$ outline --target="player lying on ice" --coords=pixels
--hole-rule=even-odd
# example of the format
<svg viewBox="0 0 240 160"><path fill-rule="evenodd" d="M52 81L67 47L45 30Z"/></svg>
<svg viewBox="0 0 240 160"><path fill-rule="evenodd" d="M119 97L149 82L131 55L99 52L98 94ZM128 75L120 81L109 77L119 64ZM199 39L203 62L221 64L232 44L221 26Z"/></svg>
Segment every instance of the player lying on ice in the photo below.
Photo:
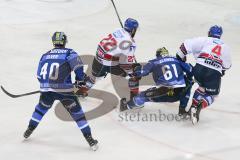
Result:
<svg viewBox="0 0 240 160"><path fill-rule="evenodd" d="M186 61L186 54L192 54L196 60L196 64L193 69L193 74L196 80L200 87L194 93L192 105L190 110L191 114L192 123L195 124L199 121L200 110L209 106L213 103L215 98L220 92L221 81L221 77L226 73L224 72L231 67L231 60L229 48L224 42L220 39L223 32L221 26L214 25L210 28L208 33L208 37L199 37L185 40L183 44L182 44L178 53L178 57L185 61Z"/></svg>
<svg viewBox="0 0 240 160"><path fill-rule="evenodd" d="M112 33L107 36L109 37L102 39L98 45L98 46L95 58L94 59L92 65L92 75L97 78L104 77L109 73L115 75L119 76L124 77L129 80L130 96L132 97L138 94L139 88L139 81L138 79L134 79L129 77L128 74L132 72L135 67L136 66L141 64L139 64L135 63L135 55L134 55L136 48L136 44L134 39L133 39L137 30L139 26L139 24L135 19L129 18L125 21L124 28L117 29Z"/></svg>
<svg viewBox="0 0 240 160"><path fill-rule="evenodd" d="M145 76L149 75L151 72L155 83L157 87L150 88L145 91L141 92L130 101L126 102L126 98L121 99L120 107L120 111L124 111L130 109L139 108L143 107L145 102L175 102L180 101L179 108L179 113L177 113L181 116L185 116L188 114L185 110L190 96L191 88L193 84L191 70L192 72L192 66L189 64L183 62L172 56L170 56L168 50L164 47L157 50L155 59L151 60L145 65L144 65L142 69L138 69L133 73L133 77L139 78Z"/></svg>
<svg viewBox="0 0 240 160"><path fill-rule="evenodd" d="M73 49L65 48L67 41L67 36L62 32L55 32L51 39L55 48L42 55L40 60L37 73L37 76L40 83L40 89L41 93L39 102L36 106L31 118L27 129L24 134L25 139L29 137L39 124L43 117L52 106L55 100L59 100L63 104L64 108L68 111L73 119L77 124L83 135L93 150L95 150L99 147L97 145L98 141L92 138L91 130L87 121L85 117L84 111L83 111L77 96L73 92L74 87L72 83L71 76L71 72L74 71L76 75L76 84L84 84L86 88L91 88L91 85L88 85L91 81L86 75L83 71L83 63L78 55Z"/></svg>

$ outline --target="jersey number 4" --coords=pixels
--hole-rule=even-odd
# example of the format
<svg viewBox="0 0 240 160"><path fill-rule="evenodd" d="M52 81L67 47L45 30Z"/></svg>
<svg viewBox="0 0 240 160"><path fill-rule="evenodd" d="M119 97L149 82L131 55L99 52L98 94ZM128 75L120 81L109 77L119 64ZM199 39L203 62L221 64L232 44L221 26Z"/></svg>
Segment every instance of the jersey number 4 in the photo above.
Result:
<svg viewBox="0 0 240 160"><path fill-rule="evenodd" d="M40 76L42 76L45 81L48 75L48 78L52 80L56 80L58 79L59 69L59 63L52 63L50 66L50 72L49 69L48 68L49 64L47 63L45 63L42 67L41 69ZM48 70L49 71L49 75L48 72Z"/></svg>
<svg viewBox="0 0 240 160"><path fill-rule="evenodd" d="M216 54L217 56L221 56L221 52L222 48L220 45L215 46L212 50L212 53Z"/></svg>

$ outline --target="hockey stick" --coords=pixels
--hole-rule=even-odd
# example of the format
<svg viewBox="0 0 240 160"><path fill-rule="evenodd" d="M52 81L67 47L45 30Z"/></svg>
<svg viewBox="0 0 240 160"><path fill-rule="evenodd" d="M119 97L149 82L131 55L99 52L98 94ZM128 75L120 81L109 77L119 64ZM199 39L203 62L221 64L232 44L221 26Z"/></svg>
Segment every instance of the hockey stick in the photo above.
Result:
<svg viewBox="0 0 240 160"><path fill-rule="evenodd" d="M1 87L2 91L10 97L13 98L17 98L26 96L36 94L41 92L39 91L35 91L22 94L17 94L19 95L9 93L2 85Z"/></svg>
<svg viewBox="0 0 240 160"><path fill-rule="evenodd" d="M118 18L120 24L123 29L123 25L120 17L115 4L114 1L115 0L111 0L112 3Z"/></svg>
<svg viewBox="0 0 240 160"><path fill-rule="evenodd" d="M114 1L115 0L111 0L112 3L115 10L117 16L120 24L122 28L124 28L123 25L122 21L119 14L115 4ZM135 63L138 63L135 57L134 59Z"/></svg>
<svg viewBox="0 0 240 160"><path fill-rule="evenodd" d="M34 91L22 94L15 94L9 93L2 85L1 87L2 91L10 97L13 98L18 98L22 97L36 94L41 93L41 91L37 90L39 91ZM83 95L75 93L72 95L73 94L69 94L59 93L59 94L67 96L75 96L82 97L83 98L87 96L85 95Z"/></svg>

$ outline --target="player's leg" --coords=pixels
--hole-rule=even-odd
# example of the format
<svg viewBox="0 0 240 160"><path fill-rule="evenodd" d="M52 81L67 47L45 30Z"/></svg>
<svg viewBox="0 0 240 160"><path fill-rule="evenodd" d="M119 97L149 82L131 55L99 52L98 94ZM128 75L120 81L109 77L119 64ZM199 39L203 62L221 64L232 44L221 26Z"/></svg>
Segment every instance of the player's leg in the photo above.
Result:
<svg viewBox="0 0 240 160"><path fill-rule="evenodd" d="M130 91L130 100L133 100L133 97L137 96L139 92L139 79L135 78L131 78L128 80L128 84Z"/></svg>
<svg viewBox="0 0 240 160"><path fill-rule="evenodd" d="M32 117L29 122L28 128L27 129L24 133L24 138L29 138L29 137L39 124L43 117L51 107L54 101L54 100L50 92L45 92L41 93L39 102L36 106L34 111L32 115Z"/></svg>
<svg viewBox="0 0 240 160"><path fill-rule="evenodd" d="M191 108L191 113L192 123L195 124L199 121L200 115L201 110L208 107L209 106L214 102L215 97L214 95L210 95L207 93L206 93L204 88L200 87L195 91L193 98L193 100Z"/></svg>
<svg viewBox="0 0 240 160"><path fill-rule="evenodd" d="M105 66L99 62L98 61L96 58L97 57L95 57L92 64L92 76L96 77L97 78L103 77L107 75L107 72L108 66Z"/></svg>
<svg viewBox="0 0 240 160"><path fill-rule="evenodd" d="M66 97L62 98L61 102L70 114L73 119L77 124L77 125L81 131L83 135L89 144L90 146L93 150L97 150L98 146L97 145L98 141L92 138L91 128L90 127L87 121L83 110L77 97L75 96L68 97L64 96Z"/></svg>
<svg viewBox="0 0 240 160"><path fill-rule="evenodd" d="M209 95L211 94L206 93L205 89L201 87L199 87L195 92L193 98L193 105L196 106L199 104L200 101L202 103L201 107L202 106L201 108L203 109L209 107L214 101L215 96L213 95Z"/></svg>
<svg viewBox="0 0 240 160"><path fill-rule="evenodd" d="M130 69L134 71L135 68L139 68L139 65L141 68L141 65L139 64L131 64L111 66L105 66L102 64L95 58L92 65L92 75L96 77L102 77L106 76L109 73L117 76L126 77L128 76L128 73L124 70L130 70ZM139 93L139 79L133 78L128 78L129 82L128 83L130 91L130 99L131 99Z"/></svg>
<svg viewBox="0 0 240 160"><path fill-rule="evenodd" d="M133 77L129 77L129 73L132 73L138 70L141 70L141 64L137 63L132 63L134 64L121 64L116 66L112 66L110 69L110 73L115 75L125 77L127 80L128 78L128 84L130 91L130 100L132 100L134 96L136 96L139 92L139 84L140 78Z"/></svg>
<svg viewBox="0 0 240 160"><path fill-rule="evenodd" d="M109 67L110 66L105 66L98 61L96 57L94 57L94 59L92 63L92 67L91 74L89 77L93 83L92 82L92 86L97 83L97 81L101 80L101 79L106 77L108 73ZM83 93L84 91L85 89L83 87ZM88 90L85 91L86 93ZM80 92L82 92L81 90Z"/></svg>
<svg viewBox="0 0 240 160"><path fill-rule="evenodd" d="M129 101L127 103L126 98L121 99L120 110L120 111L124 111L130 109L138 108L142 108L143 107L145 102L150 102L148 101L157 102L175 101L177 100L175 97L171 98L169 98L169 95L172 94L173 91L170 89L166 87L159 87L161 88L152 87L154 88L150 88L145 91L141 92L135 96Z"/></svg>
<svg viewBox="0 0 240 160"><path fill-rule="evenodd" d="M151 98L151 101L154 102L166 102L171 103L175 102L180 101L178 113L178 115L184 118L188 115L188 112L186 110L187 104L190 96L190 92L191 88L184 87L178 88L174 88L160 87L159 89L161 93L158 92L159 96L154 97L156 98Z"/></svg>
<svg viewBox="0 0 240 160"><path fill-rule="evenodd" d="M211 105L214 101L214 98L218 95L220 91L221 79L221 74L217 71L204 67L197 65L196 66L195 72L194 74L195 78L199 84L199 88L195 91L191 108L191 113L192 123L195 124L199 121L200 113L202 109L206 108Z"/></svg>
<svg viewBox="0 0 240 160"><path fill-rule="evenodd" d="M130 90L130 100L132 100L134 96L136 96L139 92L139 79L137 78L133 78L135 77L131 78L129 76L128 81L128 86ZM123 77L128 77L128 73L121 67L120 66L120 65L116 66L111 67L110 73L114 75L120 76ZM130 70L128 69L133 67L132 66L133 65L128 65L127 69ZM132 67L128 67L130 66L131 66Z"/></svg>
<svg viewBox="0 0 240 160"><path fill-rule="evenodd" d="M117 76L126 77L128 75L126 71L119 65L115 65L117 66L113 66L109 67L109 68L108 72L112 74Z"/></svg>
<svg viewBox="0 0 240 160"><path fill-rule="evenodd" d="M128 79L128 86L130 90L130 100L139 93L139 80L141 79L136 78L132 78L128 77L128 73L124 70L133 70L133 67L136 67L136 65L128 64L125 65L121 64L122 65L112 66L111 66L109 71L108 72L114 75L124 77Z"/></svg>
<svg viewBox="0 0 240 160"><path fill-rule="evenodd" d="M193 81L186 78L185 79L186 83L186 87L179 89L179 99L180 103L179 106L179 111L178 115L182 117L182 118L186 118L189 114L190 113L186 111L186 110L188 103L188 102L190 98L192 86L194 83Z"/></svg>
<svg viewBox="0 0 240 160"><path fill-rule="evenodd" d="M139 90L139 86L141 78L140 78L133 77L129 79L128 83L130 91L130 100L133 100L133 96L134 98L137 94L138 96ZM132 64L132 69L133 73L137 71L140 71L142 67L140 63L136 63Z"/></svg>
<svg viewBox="0 0 240 160"><path fill-rule="evenodd" d="M120 110L121 112L127 110L135 109L144 107L144 103L149 101L151 100L147 97L146 96L146 91L142 91L144 92L141 92L137 95L133 97L130 101L127 102L126 98L122 98L120 102Z"/></svg>

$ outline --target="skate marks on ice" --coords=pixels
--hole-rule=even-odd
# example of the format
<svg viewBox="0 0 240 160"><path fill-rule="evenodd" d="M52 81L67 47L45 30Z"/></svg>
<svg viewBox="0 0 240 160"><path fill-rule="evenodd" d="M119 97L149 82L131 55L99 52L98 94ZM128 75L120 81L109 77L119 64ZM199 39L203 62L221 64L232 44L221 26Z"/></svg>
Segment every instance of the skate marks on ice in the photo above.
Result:
<svg viewBox="0 0 240 160"><path fill-rule="evenodd" d="M147 122L137 122L139 121L132 122L128 120L124 122L119 120L117 111L109 117L124 129L133 133L140 137L144 138L165 148L166 147L177 152L181 152L181 156L177 156L165 160L175 160L179 159L186 160L184 159L197 160L224 160L229 158L227 157L232 157L232 159L237 156L240 150L240 139L238 135L240 132L236 127L240 119L238 116L232 116L232 114L228 114L224 115L224 119L219 119L222 115L222 113L209 111L202 112L200 123L196 126L192 126L191 122L185 121L167 121ZM174 107L174 105L162 104L155 105L153 104L147 104L144 109L139 110L139 112L147 113L151 113L158 110L160 108L162 112L166 114L173 113L177 113L177 107ZM234 121L226 127L225 126L226 121L230 120Z"/></svg>
<svg viewBox="0 0 240 160"><path fill-rule="evenodd" d="M221 15L220 18L218 14L214 15L215 16L222 20L223 17L225 21L231 23L231 24L239 26L240 24L240 14L238 6L240 5L240 2L235 0L230 0L227 2L224 0L213 1L211 0L194 0L198 3L205 3L205 6L211 6L211 8L215 8L216 12L218 10L228 10L228 12L222 12L224 13L219 15Z"/></svg>
<svg viewBox="0 0 240 160"><path fill-rule="evenodd" d="M239 28L240 24L240 12L238 11L239 12L234 12L230 14L225 17L225 20L231 23L232 24L237 25Z"/></svg>
<svg viewBox="0 0 240 160"><path fill-rule="evenodd" d="M4 24L8 25L15 24L31 24L49 22L59 20L63 21L64 20L72 19L81 17L85 17L89 16L94 15L102 11L105 11L110 5L109 1L103 0L93 0L89 1L83 0L24 0L20 1L14 0L10 0L6 1L0 1L0 8L1 12L6 13L0 19L0 24Z"/></svg>
<svg viewBox="0 0 240 160"><path fill-rule="evenodd" d="M67 3L75 1L73 0L37 0L37 1L49 3Z"/></svg>
<svg viewBox="0 0 240 160"><path fill-rule="evenodd" d="M86 111L85 110L85 115L87 120L91 120L105 115L110 112L115 108L117 107L118 103L118 99L114 94L104 91L93 89L92 88L89 92L89 96L84 100L82 101L89 101L85 104L84 102L82 103L80 99L80 101L83 106L84 109L84 107L88 108L94 104L95 107L92 107L93 109ZM55 108L55 113L57 117L61 120L66 121L74 121L66 110L62 105L63 104L59 103L58 104ZM97 98L97 100L102 100L100 101L94 102L93 100L89 99L89 97L92 98Z"/></svg>
<svg viewBox="0 0 240 160"><path fill-rule="evenodd" d="M79 152L79 150L84 151L90 151L90 148L86 147L86 143L83 143L86 141L81 141L81 138L79 138L78 143L75 143L74 140L67 138L61 135L61 137L53 134L52 137L50 134L46 134L36 138L32 137L30 139L22 140L20 144L24 149L25 147L33 149L33 150L40 147L47 149L45 150L51 149L55 149L62 150L75 153ZM43 138L44 136L49 138Z"/></svg>

